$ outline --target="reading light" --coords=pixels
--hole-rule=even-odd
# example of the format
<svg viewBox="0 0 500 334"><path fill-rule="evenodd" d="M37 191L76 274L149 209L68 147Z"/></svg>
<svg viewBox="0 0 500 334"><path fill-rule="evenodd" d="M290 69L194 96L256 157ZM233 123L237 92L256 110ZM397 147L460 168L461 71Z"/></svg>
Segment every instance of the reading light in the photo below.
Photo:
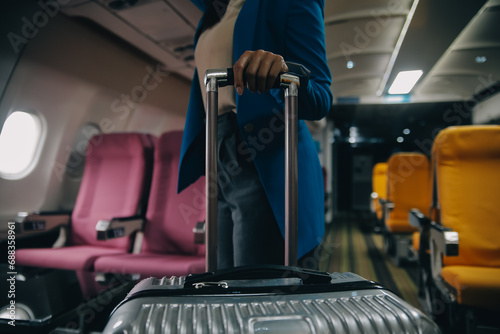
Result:
<svg viewBox="0 0 500 334"><path fill-rule="evenodd" d="M388 91L389 94L408 94L413 88L424 72L421 70L414 70L412 71L403 71L399 72L391 86Z"/></svg>
<svg viewBox="0 0 500 334"><path fill-rule="evenodd" d="M479 64L484 63L487 61L487 57L485 56L478 56L475 58L475 62Z"/></svg>

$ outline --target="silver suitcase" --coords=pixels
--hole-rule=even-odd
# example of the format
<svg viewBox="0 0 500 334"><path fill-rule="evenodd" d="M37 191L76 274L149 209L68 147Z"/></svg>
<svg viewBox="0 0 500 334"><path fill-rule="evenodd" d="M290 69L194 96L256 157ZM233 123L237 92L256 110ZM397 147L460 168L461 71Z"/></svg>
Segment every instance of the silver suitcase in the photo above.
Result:
<svg viewBox="0 0 500 334"><path fill-rule="evenodd" d="M183 277L148 278L137 284L123 301L113 311L103 333L255 333L440 333L438 326L420 311L386 289L353 273L327 273L297 268L297 127L298 77L290 74L283 74L280 79L280 84L285 90L285 180L286 204L285 266L266 265L217 270L217 196L207 196L206 239L207 249L206 258L208 273ZM207 158L206 175L216 175L217 111L217 97L218 87L232 84L232 69L208 70L205 79L207 90ZM217 177L207 178L207 194L217 181Z"/></svg>

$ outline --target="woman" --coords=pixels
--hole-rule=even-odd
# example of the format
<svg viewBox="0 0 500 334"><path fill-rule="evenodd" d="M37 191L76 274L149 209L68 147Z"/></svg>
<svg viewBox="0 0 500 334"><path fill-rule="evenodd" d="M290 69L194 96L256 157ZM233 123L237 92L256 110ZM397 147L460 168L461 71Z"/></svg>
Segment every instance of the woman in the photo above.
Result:
<svg viewBox="0 0 500 334"><path fill-rule="evenodd" d="M178 187L180 191L204 174L205 123L203 75L206 69L234 67L235 86L219 89L219 155L218 160L219 182L219 252L218 256L219 268L254 264L283 263L284 205L284 156L283 97L280 89L272 89L272 84L280 73L289 71L300 75L299 104L299 137L298 151L299 161L299 239L298 252L304 266L316 267L309 254L320 244L324 231L324 194L322 174L315 146L303 120L315 120L323 118L332 106L332 96L330 90L331 78L326 59L323 17L324 0L192 0L204 13L195 36L195 59L197 70L193 81L182 146ZM305 71L294 63L303 64L309 71Z"/></svg>

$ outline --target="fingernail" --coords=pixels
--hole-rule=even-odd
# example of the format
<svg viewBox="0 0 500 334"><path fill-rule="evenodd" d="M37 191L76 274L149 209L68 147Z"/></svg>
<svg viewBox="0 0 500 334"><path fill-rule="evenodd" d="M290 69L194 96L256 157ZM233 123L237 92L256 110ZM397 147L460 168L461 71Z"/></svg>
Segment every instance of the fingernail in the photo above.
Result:
<svg viewBox="0 0 500 334"><path fill-rule="evenodd" d="M240 87L237 88L237 93L240 95L242 95L243 91L244 90Z"/></svg>

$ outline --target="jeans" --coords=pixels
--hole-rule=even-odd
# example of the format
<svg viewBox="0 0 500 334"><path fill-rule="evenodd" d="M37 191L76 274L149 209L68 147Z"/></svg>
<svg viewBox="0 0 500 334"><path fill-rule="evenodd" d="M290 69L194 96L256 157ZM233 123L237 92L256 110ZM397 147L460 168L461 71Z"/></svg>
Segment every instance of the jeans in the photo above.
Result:
<svg viewBox="0 0 500 334"><path fill-rule="evenodd" d="M232 112L222 114L218 118L218 267L222 269L236 266L262 264L283 264L284 252L284 242L279 229L256 168L249 156L242 154L238 150L243 140L237 126L236 114Z"/></svg>
<svg viewBox="0 0 500 334"><path fill-rule="evenodd" d="M284 265L284 241L263 187L257 170L252 160L248 154L244 154L247 150L242 150L240 145L245 145L237 126L236 113L228 112L218 116L218 269L247 265L270 264ZM304 266L311 269L317 269L317 260L312 250L299 261L299 266Z"/></svg>

